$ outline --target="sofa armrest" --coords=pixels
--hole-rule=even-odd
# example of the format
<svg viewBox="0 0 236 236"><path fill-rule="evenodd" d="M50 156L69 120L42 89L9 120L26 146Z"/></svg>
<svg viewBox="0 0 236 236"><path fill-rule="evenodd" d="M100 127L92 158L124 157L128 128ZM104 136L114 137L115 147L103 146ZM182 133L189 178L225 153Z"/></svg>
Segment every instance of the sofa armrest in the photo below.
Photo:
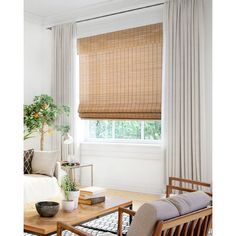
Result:
<svg viewBox="0 0 236 236"><path fill-rule="evenodd" d="M61 162L58 161L56 164L55 172L55 176L57 179L59 186L61 186L61 182L64 176L68 175L67 174L61 167Z"/></svg>

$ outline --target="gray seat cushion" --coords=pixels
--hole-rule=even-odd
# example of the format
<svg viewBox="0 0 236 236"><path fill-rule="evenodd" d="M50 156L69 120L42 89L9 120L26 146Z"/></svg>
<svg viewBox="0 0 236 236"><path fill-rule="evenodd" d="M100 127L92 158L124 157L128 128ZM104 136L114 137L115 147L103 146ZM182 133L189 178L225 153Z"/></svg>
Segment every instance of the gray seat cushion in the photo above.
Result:
<svg viewBox="0 0 236 236"><path fill-rule="evenodd" d="M172 218L179 216L179 214L178 210L172 203L165 199L161 200L160 200L150 203L146 203L141 206L137 212L128 231L127 236L152 236L152 234L155 228L156 222L159 220L164 220Z"/></svg>
<svg viewBox="0 0 236 236"><path fill-rule="evenodd" d="M197 192L188 193L177 195L173 197L168 198L168 202L169 201L175 205L175 206L178 210L180 215L186 214L194 211L199 210L206 207L210 204L211 198L211 197L204 192L202 191L195 191Z"/></svg>

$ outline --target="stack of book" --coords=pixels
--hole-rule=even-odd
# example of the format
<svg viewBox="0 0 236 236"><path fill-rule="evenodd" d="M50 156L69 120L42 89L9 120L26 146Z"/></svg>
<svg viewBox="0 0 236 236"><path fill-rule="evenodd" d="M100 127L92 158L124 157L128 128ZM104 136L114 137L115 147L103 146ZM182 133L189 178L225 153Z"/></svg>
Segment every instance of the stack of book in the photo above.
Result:
<svg viewBox="0 0 236 236"><path fill-rule="evenodd" d="M80 192L79 203L84 204L91 205L103 202L105 201L105 190L104 188L91 186L91 187L80 188Z"/></svg>

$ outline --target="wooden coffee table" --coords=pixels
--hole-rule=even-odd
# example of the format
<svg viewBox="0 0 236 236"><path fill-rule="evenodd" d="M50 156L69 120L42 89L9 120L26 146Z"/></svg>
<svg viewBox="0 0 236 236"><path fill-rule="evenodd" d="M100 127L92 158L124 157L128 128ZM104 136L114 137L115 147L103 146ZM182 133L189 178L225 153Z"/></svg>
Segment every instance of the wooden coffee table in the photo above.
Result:
<svg viewBox="0 0 236 236"><path fill-rule="evenodd" d="M91 220L111 213L117 211L119 207L127 207L132 208L132 201L129 201L122 198L109 198L107 197L105 202L98 204L90 206L90 205L79 204L79 207L71 213L67 213L60 209L56 216L49 218L40 217L35 209L25 211L24 216L24 231L27 232L39 235L50 235L56 232L57 226L57 222L59 221L73 225L77 225Z"/></svg>

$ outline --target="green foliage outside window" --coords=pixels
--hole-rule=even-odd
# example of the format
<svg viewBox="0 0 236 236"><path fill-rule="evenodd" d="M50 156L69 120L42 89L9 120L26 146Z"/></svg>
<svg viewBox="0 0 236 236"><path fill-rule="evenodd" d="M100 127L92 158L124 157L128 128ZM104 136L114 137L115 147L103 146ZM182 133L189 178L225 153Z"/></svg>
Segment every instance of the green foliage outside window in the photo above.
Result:
<svg viewBox="0 0 236 236"><path fill-rule="evenodd" d="M89 130L90 138L104 138L102 139L112 138L112 121L110 120L91 120L89 124Z"/></svg>
<svg viewBox="0 0 236 236"><path fill-rule="evenodd" d="M90 120L89 123L89 138L106 139L121 139L144 140L160 140L161 138L161 121L157 120L153 121L146 121L124 120L118 120L114 121L110 120Z"/></svg>
<svg viewBox="0 0 236 236"><path fill-rule="evenodd" d="M116 121L115 124L115 138L120 139L141 139L141 122L139 121Z"/></svg>
<svg viewBox="0 0 236 236"><path fill-rule="evenodd" d="M146 121L148 122L144 122L144 139L149 140L157 140L161 139L161 121Z"/></svg>

